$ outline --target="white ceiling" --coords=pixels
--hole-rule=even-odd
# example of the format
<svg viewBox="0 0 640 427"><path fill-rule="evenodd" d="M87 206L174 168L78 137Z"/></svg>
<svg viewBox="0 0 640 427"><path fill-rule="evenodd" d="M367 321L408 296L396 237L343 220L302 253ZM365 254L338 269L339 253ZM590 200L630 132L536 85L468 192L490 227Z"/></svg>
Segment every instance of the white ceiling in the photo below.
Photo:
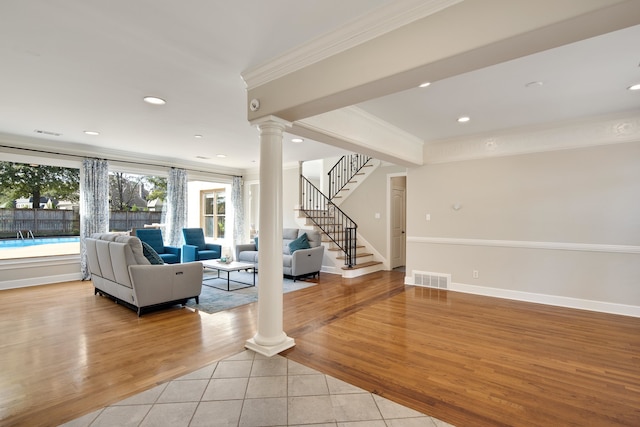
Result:
<svg viewBox="0 0 640 427"><path fill-rule="evenodd" d="M52 151L65 148L137 153L152 159L178 159L184 163L218 165L223 168L248 169L258 167L259 151L257 131L247 123L245 86L240 74L303 43L331 31L393 0L194 0L179 2L172 0L3 0L0 5L0 133L38 138ZM640 108L640 93L625 90L629 85L640 82L639 26L434 83L426 89L415 89L360 104L359 107L403 129L427 142L461 135ZM296 145L286 138L284 145L284 163L338 155L344 151L320 143L307 141ZM167 99L167 106L152 106L141 101L147 94ZM456 123L457 116L467 113L472 121L463 125ZM56 137L39 135L36 129L62 134ZM524 87L532 81L543 81L543 86ZM100 136L84 135L85 130L100 131Z"/></svg>

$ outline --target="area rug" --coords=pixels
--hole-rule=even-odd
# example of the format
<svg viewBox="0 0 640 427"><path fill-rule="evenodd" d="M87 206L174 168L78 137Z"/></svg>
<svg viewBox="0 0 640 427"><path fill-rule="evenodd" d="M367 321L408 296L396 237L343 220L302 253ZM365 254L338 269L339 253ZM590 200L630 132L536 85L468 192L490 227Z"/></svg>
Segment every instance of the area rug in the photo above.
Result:
<svg viewBox="0 0 640 427"><path fill-rule="evenodd" d="M196 304L194 299L190 299L186 305L193 308L210 314L254 302L258 300L259 275L256 274L256 287L248 287L240 288L246 285L230 282L230 291L226 291L227 284L225 271L221 273L222 278L217 278L217 273L213 272L205 271L202 289L199 299L199 304ZM283 278L283 291L286 293L317 285L317 279L299 280L294 281L290 279ZM231 280L252 284L252 273L241 271L241 272L231 272Z"/></svg>

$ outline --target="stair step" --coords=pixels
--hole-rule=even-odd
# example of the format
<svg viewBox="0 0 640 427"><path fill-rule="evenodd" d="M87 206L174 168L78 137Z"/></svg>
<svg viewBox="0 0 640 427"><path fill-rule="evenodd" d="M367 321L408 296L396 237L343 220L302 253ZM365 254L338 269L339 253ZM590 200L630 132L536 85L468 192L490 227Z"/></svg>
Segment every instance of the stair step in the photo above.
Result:
<svg viewBox="0 0 640 427"><path fill-rule="evenodd" d="M345 240L343 239L336 239L332 240L328 238L320 240L323 243L327 243L342 242Z"/></svg>
<svg viewBox="0 0 640 427"><path fill-rule="evenodd" d="M356 258L367 257L367 256L371 256L374 254L370 253L360 253L356 252ZM335 258L339 260L343 260L347 257L343 256L339 256Z"/></svg>
<svg viewBox="0 0 640 427"><path fill-rule="evenodd" d="M342 251L342 249L338 247L327 248L328 251L333 251L338 252ZM362 246L358 245L357 247L356 245L356 249L360 249L365 247L366 246Z"/></svg>
<svg viewBox="0 0 640 427"><path fill-rule="evenodd" d="M379 261L369 261L364 263L354 265L353 267L344 266L343 265L342 270L352 270L359 269L375 265L383 264Z"/></svg>

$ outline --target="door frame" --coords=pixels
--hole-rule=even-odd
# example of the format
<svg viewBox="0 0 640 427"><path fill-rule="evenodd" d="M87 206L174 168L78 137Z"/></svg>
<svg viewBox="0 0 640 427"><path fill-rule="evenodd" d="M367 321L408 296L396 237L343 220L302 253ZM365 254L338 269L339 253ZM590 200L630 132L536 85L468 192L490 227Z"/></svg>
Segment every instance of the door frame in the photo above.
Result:
<svg viewBox="0 0 640 427"><path fill-rule="evenodd" d="M386 183L387 183L386 198L386 211L387 209L386 218L386 257L384 265L386 270L391 270L391 247L392 239L391 232L392 234L391 225L391 207L392 187L391 183L393 177L407 177L407 172L399 172L397 173L391 173L387 174L387 178ZM407 185L405 185L405 214L406 212L406 204L407 196L406 198ZM406 256L406 242L405 244L405 258Z"/></svg>

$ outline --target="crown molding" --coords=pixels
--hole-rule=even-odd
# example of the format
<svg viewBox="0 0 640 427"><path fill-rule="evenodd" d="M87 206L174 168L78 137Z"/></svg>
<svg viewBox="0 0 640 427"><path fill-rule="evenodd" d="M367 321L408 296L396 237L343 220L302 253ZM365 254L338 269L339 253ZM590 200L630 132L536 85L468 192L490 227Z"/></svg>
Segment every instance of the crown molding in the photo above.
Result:
<svg viewBox="0 0 640 427"><path fill-rule="evenodd" d="M418 20L460 3L465 0L396 0L386 5L378 8L364 16L354 19L339 29L315 38L308 42L286 52L270 61L244 71L241 75L249 90L342 52Z"/></svg>
<svg viewBox="0 0 640 427"><path fill-rule="evenodd" d="M594 117L540 126L514 129L493 133L487 133L437 141L425 144L424 149L424 164L434 164L532 153L562 150L640 141L640 116L636 110L618 114Z"/></svg>

